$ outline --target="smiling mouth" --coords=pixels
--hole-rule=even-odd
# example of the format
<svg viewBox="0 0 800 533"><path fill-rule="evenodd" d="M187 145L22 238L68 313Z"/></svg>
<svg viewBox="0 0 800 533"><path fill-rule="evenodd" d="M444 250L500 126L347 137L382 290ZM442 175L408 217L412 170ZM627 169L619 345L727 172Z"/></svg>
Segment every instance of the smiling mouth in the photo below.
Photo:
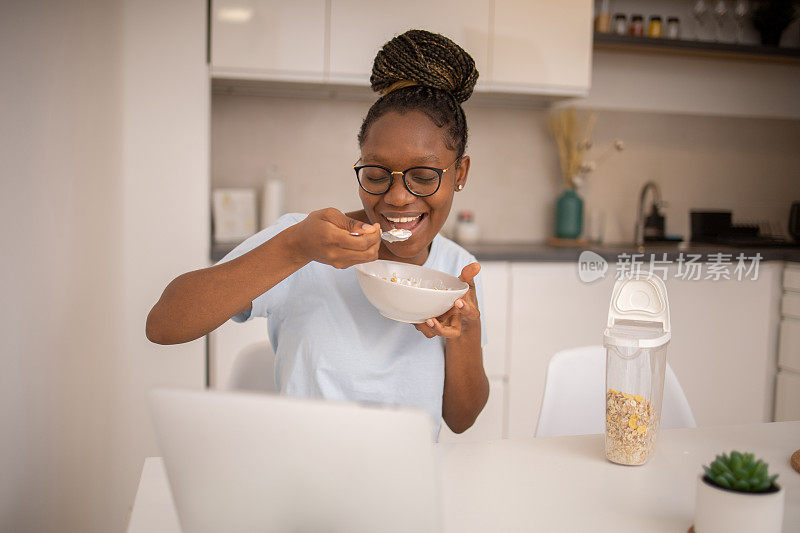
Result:
<svg viewBox="0 0 800 533"><path fill-rule="evenodd" d="M413 232L417 228L418 228L427 214L423 213L413 217L391 217L384 215L381 216L388 222L391 228L396 229L405 229Z"/></svg>

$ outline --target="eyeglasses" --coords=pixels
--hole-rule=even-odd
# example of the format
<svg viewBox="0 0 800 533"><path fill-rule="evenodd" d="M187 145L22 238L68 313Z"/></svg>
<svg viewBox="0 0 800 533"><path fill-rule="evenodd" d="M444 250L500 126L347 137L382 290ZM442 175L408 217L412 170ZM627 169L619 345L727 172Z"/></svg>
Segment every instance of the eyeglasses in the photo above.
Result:
<svg viewBox="0 0 800 533"><path fill-rule="evenodd" d="M444 169L422 166L412 167L403 171L393 171L386 167L379 165L369 165L353 166L360 186L365 192L375 195L385 194L391 187L396 174L401 175L406 189L412 194L418 197L426 197L435 194L439 189L443 175L461 159L457 158L451 165Z"/></svg>

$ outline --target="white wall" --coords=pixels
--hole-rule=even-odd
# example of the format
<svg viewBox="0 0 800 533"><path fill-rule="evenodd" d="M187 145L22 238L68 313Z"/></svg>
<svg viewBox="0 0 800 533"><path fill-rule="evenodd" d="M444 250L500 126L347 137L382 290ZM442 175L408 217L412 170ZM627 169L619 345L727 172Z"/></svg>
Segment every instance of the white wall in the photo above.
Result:
<svg viewBox="0 0 800 533"><path fill-rule="evenodd" d="M120 314L122 261L122 170L120 164L121 131L120 2L3 2L0 11L0 69L3 73L0 155L3 191L0 197L3 256L0 266L3 300L0 322L1 353L0 388L0 473L0 530L11 532L74 531L112 531L119 528L119 519L98 511L112 505L109 489L114 475L110 438L114 418L117 359L122 347Z"/></svg>
<svg viewBox="0 0 800 533"><path fill-rule="evenodd" d="M3 301L0 323L0 530L4 532L107 532L123 530L144 456L157 453L144 402L145 390L155 384L202 386L203 341L172 349L151 346L144 337L144 318L166 283L180 272L204 266L207 256L207 177L208 89L204 59L205 5L202 1L147 2L86 0L59 2L17 0L0 4L0 117L0 173L3 190L0 198L3 256L0 267Z"/></svg>
<svg viewBox="0 0 800 533"><path fill-rule="evenodd" d="M641 186L651 178L661 184L663 198L670 204L666 211L668 232L689 235L688 212L690 208L731 208L739 220L773 221L780 230L786 229L791 201L798 200L798 170L800 166L800 120L794 120L601 110L597 119L594 158L617 137L623 139L627 148L601 164L585 191L587 211L604 211L611 241L632 241L636 204ZM271 96L214 94L212 102L211 163L213 186L261 187L270 165L276 164L286 178L286 210L304 212L332 205L341 209L360 208L352 165L359 155L355 136L372 101ZM561 188L555 145L547 132L545 109L487 106L468 102L465 107L469 126L470 179L465 190L456 195L451 222L457 210L472 209L487 239L498 241L542 241L553 234L553 206Z"/></svg>
<svg viewBox="0 0 800 533"><path fill-rule="evenodd" d="M125 0L122 41L123 87L122 157L124 212L120 214L123 222L123 337L125 352L119 363L120 401L115 414L125 423L115 424L114 443L117 474L114 516L119 519L125 518L132 502L145 456L159 455L148 412L146 391L155 386L203 387L205 376L205 342L202 338L184 345L165 347L151 344L144 335L147 314L169 281L181 273L207 266L209 250L209 104L210 92L206 59L206 2L202 0Z"/></svg>

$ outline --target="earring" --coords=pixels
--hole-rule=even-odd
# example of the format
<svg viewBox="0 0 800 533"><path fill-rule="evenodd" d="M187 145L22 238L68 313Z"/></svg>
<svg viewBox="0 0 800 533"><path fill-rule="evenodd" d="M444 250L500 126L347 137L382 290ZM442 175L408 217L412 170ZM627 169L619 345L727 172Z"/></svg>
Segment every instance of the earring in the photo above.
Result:
<svg viewBox="0 0 800 533"><path fill-rule="evenodd" d="M459 191L463 190L464 187L463 184L459 184L457 187L458 192Z"/></svg>

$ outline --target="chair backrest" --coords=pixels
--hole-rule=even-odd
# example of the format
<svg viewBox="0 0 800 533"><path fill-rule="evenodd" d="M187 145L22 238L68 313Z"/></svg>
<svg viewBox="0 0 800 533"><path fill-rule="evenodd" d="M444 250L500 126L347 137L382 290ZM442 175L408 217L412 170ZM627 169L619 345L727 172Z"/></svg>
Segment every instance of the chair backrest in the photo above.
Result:
<svg viewBox="0 0 800 533"><path fill-rule="evenodd" d="M604 433L605 429L605 374L606 358L605 349L601 346L586 346L557 352L552 358L548 366L544 394L535 435L537 437L561 436ZM673 370L667 362L662 409L661 428L668 429L697 427L688 402Z"/></svg>
<svg viewBox="0 0 800 533"><path fill-rule="evenodd" d="M233 390L276 393L274 365L275 361L275 353L268 342L258 342L245 347L239 353L234 360L226 389Z"/></svg>

